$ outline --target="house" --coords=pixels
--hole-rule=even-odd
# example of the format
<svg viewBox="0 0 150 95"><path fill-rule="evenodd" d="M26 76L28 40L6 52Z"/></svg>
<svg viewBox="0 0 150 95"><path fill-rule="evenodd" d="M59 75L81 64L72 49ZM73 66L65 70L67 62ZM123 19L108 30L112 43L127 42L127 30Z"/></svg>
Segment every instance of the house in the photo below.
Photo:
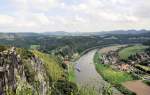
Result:
<svg viewBox="0 0 150 95"><path fill-rule="evenodd" d="M119 67L120 70L123 71L127 71L129 69L129 65L127 64L121 64Z"/></svg>
<svg viewBox="0 0 150 95"><path fill-rule="evenodd" d="M105 56L107 55L103 55L102 58L103 64L109 64L109 61L107 57Z"/></svg>
<svg viewBox="0 0 150 95"><path fill-rule="evenodd" d="M69 61L65 60L64 63L65 64L69 64Z"/></svg>

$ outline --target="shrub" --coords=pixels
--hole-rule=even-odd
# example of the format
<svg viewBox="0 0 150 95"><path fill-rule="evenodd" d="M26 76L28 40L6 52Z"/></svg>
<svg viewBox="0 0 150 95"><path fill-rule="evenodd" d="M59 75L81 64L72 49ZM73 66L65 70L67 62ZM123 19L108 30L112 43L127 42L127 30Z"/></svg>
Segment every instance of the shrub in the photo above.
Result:
<svg viewBox="0 0 150 95"><path fill-rule="evenodd" d="M79 95L99 95L99 94L94 87L91 87L88 86L84 87L79 87L78 94Z"/></svg>
<svg viewBox="0 0 150 95"><path fill-rule="evenodd" d="M7 49L9 47L3 46L0 45L0 52L1 52Z"/></svg>
<svg viewBox="0 0 150 95"><path fill-rule="evenodd" d="M115 87L121 92L125 95L135 95L137 94L127 89L123 86L120 84L116 84Z"/></svg>
<svg viewBox="0 0 150 95"><path fill-rule="evenodd" d="M73 83L66 80L59 80L54 83L54 87L52 93L52 95L76 95L77 93L77 88L76 84Z"/></svg>
<svg viewBox="0 0 150 95"><path fill-rule="evenodd" d="M21 48L17 48L16 50L17 54L20 54L21 58L26 59L30 58L30 57L34 56L33 53L26 49Z"/></svg>
<svg viewBox="0 0 150 95"><path fill-rule="evenodd" d="M146 80L143 81L143 82L148 85L150 86L150 81Z"/></svg>
<svg viewBox="0 0 150 95"><path fill-rule="evenodd" d="M32 65L30 63L25 60L23 61L24 67L25 75L27 79L28 82L30 83L34 81L35 79L34 80L36 73L32 67Z"/></svg>

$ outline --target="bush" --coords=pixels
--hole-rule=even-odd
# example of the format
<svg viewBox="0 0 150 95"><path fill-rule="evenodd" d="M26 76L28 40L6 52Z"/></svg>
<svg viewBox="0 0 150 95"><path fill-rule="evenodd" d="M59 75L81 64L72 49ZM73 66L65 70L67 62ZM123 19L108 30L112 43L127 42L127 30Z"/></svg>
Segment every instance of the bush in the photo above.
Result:
<svg viewBox="0 0 150 95"><path fill-rule="evenodd" d="M78 91L76 84L73 83L66 80L60 80L56 81L56 83L54 85L53 92L52 90L52 95L76 95L77 93L77 89Z"/></svg>
<svg viewBox="0 0 150 95"><path fill-rule="evenodd" d="M135 95L137 94L127 89L120 84L116 84L115 87L121 92L125 95Z"/></svg>
<svg viewBox="0 0 150 95"><path fill-rule="evenodd" d="M113 95L112 87L109 83L109 85L104 87L103 89L104 91L103 90L103 95Z"/></svg>
<svg viewBox="0 0 150 95"><path fill-rule="evenodd" d="M136 66L135 64L135 67L142 71L143 71L150 74L150 67L149 66L145 66L137 64Z"/></svg>
<svg viewBox="0 0 150 95"><path fill-rule="evenodd" d="M150 81L146 80L143 81L143 82L148 85L150 86Z"/></svg>
<svg viewBox="0 0 150 95"><path fill-rule="evenodd" d="M78 95L99 95L99 94L94 87L91 87L88 86L84 87L79 87L79 90Z"/></svg>
<svg viewBox="0 0 150 95"><path fill-rule="evenodd" d="M26 59L30 58L30 57L34 56L33 53L26 49L21 48L17 48L16 50L17 54L20 54L21 58Z"/></svg>
<svg viewBox="0 0 150 95"><path fill-rule="evenodd" d="M34 81L35 79L34 80L36 73L32 67L32 65L30 63L25 60L23 61L24 67L25 75L27 79L28 82L30 83Z"/></svg>
<svg viewBox="0 0 150 95"><path fill-rule="evenodd" d="M0 52L1 52L7 49L9 47L3 46L0 45Z"/></svg>

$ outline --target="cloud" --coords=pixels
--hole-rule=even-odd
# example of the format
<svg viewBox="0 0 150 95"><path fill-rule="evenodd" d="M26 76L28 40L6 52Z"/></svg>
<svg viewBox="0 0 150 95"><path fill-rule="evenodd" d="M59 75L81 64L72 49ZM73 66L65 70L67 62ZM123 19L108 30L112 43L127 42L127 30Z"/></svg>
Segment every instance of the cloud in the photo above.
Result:
<svg viewBox="0 0 150 95"><path fill-rule="evenodd" d="M146 29L150 29L149 25L150 23L150 1L148 0L96 0L7 0L7 6L12 9L2 12L0 9L0 27L1 27L0 31L28 31L32 32L32 31L36 32L47 31L77 31L85 32L100 31L105 30L126 29L140 29L144 28ZM8 6L11 5L11 7Z"/></svg>
<svg viewBox="0 0 150 95"><path fill-rule="evenodd" d="M35 17L35 21L36 19L38 24L39 23L42 25L48 25L50 22L47 16L46 15L41 13L42 14L35 14L34 19Z"/></svg>
<svg viewBox="0 0 150 95"><path fill-rule="evenodd" d="M2 15L4 14L0 15L0 25L4 25L11 24L14 22L14 18L13 17L8 15Z"/></svg>
<svg viewBox="0 0 150 95"><path fill-rule="evenodd" d="M19 9L18 10L34 11L48 11L50 8L55 7L57 6L58 0L12 0L12 2L14 5L18 5L15 7Z"/></svg>

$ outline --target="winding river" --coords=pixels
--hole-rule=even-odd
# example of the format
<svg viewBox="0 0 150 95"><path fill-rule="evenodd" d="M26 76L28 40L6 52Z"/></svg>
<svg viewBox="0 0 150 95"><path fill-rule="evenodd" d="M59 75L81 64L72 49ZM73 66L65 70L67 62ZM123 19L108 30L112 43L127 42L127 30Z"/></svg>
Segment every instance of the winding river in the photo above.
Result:
<svg viewBox="0 0 150 95"><path fill-rule="evenodd" d="M96 50L92 50L87 53L81 57L77 62L76 60L76 67L75 65L76 71L75 70L76 78L76 82L79 83L77 84L81 86L85 86L89 85L87 86L98 88L98 91L101 92L102 92L103 88L104 85L109 84L104 80L103 79L97 72L93 63L93 59L94 55L95 54L97 50L95 49ZM113 92L115 95L117 95L115 94L120 95L120 93L117 89L113 88Z"/></svg>

